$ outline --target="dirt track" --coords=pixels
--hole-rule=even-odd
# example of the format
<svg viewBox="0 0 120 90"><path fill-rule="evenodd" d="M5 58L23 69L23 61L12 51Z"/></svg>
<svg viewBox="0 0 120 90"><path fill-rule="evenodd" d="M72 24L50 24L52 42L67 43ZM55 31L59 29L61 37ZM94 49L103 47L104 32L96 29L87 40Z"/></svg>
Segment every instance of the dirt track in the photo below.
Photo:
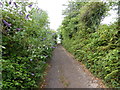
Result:
<svg viewBox="0 0 120 90"><path fill-rule="evenodd" d="M52 59L51 59L50 63L50 67L48 71L48 75L46 77L46 88L100 88L104 87L104 86L99 79L97 79L92 75L91 74L87 69L85 69L83 65L82 65L76 60L60 45L59 44L55 50L54 50Z"/></svg>

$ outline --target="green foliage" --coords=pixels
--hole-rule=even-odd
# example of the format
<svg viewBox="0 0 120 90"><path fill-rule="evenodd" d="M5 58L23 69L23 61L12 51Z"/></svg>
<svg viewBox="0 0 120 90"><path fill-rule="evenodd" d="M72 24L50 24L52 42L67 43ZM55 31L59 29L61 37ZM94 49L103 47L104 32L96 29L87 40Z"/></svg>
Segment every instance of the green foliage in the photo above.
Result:
<svg viewBox="0 0 120 90"><path fill-rule="evenodd" d="M6 90L9 89L31 88L35 88L39 86L39 83L42 83L44 75L45 75L45 70L47 66L47 59L51 57L51 53L55 45L56 41L56 33L53 31L49 29L49 27L48 16L46 12L34 6L34 3L24 2L16 2L11 4L7 2L3 2L1 3L5 6L2 9L2 17L3 15L2 22L3 27L2 32L2 46L0 46L1 47L3 48L2 65L2 77L3 81L2 88ZM33 5L32 7L28 7L29 5ZM31 9L29 10L25 9L27 8Z"/></svg>
<svg viewBox="0 0 120 90"><path fill-rule="evenodd" d="M119 45L119 41L118 36L119 38L118 26L117 22L111 25L100 25L101 20L105 17L106 13L107 10L108 12L108 6L106 6L110 4L106 4L102 2L91 2L83 4L80 5L84 5L78 9L80 10L74 10L74 12L79 13L73 17L71 17L71 13L65 14L66 16L64 19L60 28L61 32L62 43L66 49L74 55L78 60L82 61L91 72L98 77L102 79L103 79L107 86L112 88L115 87L120 87L120 64L118 56L119 51L118 49ZM77 2L76 7L78 7L77 4L82 2Z"/></svg>
<svg viewBox="0 0 120 90"><path fill-rule="evenodd" d="M88 27L86 28L96 29L100 23L101 19L104 18L105 15L104 15L106 11L106 8L105 3L101 2L89 2L91 3L87 3L84 7L82 7L80 11L81 11L80 14L80 21L81 19L82 23L86 24L84 25Z"/></svg>

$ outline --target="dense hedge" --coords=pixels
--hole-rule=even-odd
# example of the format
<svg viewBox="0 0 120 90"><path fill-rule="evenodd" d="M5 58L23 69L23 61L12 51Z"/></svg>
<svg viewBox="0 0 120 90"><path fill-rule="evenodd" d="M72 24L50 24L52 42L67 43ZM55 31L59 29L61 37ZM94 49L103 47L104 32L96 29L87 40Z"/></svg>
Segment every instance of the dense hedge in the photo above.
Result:
<svg viewBox="0 0 120 90"><path fill-rule="evenodd" d="M64 19L60 28L61 34L62 43L65 48L75 56L78 60L83 62L90 71L98 77L104 80L104 81L108 87L120 87L120 62L118 56L118 45L119 47L118 41L119 43L118 34L118 26L117 22L111 25L100 25L101 20L106 16L106 12L109 10L108 6L109 5L102 2L85 2L87 3L79 2L74 2L74 9L70 7L69 6L73 6L68 4L68 8L70 8L66 10L67 14L65 12L64 14L66 15ZM73 2L71 3L70 1L70 4L73 4Z"/></svg>
<svg viewBox="0 0 120 90"><path fill-rule="evenodd" d="M56 33L53 31L49 29L49 26L48 17L47 13L36 6L36 4L29 2L13 2L9 1L11 2L1 2L0 4L3 6L2 11L2 27L3 25L2 34L2 45L1 47L3 48L2 57L2 69L3 67L2 74L2 80L3 78L2 86L3 84L2 88L5 90L10 89L14 89L39 87L39 85L42 81L45 74L45 69L47 65L46 61L51 57L51 53L55 45L56 39Z"/></svg>

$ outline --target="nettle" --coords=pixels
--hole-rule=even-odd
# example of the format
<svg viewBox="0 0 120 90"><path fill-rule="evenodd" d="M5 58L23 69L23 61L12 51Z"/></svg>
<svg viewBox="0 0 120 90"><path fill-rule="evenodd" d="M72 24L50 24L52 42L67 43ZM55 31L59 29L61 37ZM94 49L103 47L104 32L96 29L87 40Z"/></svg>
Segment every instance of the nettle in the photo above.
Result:
<svg viewBox="0 0 120 90"><path fill-rule="evenodd" d="M16 88L14 89L23 88L34 88L39 86L39 82L41 84L43 80L43 78L45 74L45 69L47 65L46 61L51 57L51 53L53 49L54 47L55 49L56 39L56 32L52 31L49 27L49 25L48 16L46 12L41 9L37 7L37 5L31 2L16 2L8 1L10 2L4 1L6 2L1 2L0 5L2 5L2 30L2 48L3 46L2 61L3 65L2 66L2 80L3 78L2 87L3 89Z"/></svg>

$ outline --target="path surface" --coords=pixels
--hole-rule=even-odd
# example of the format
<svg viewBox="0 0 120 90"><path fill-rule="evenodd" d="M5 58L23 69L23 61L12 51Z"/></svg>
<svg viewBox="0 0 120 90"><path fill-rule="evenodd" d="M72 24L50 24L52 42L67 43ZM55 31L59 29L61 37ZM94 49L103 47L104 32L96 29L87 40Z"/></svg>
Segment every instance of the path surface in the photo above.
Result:
<svg viewBox="0 0 120 90"><path fill-rule="evenodd" d="M96 88L103 87L100 82L100 80L94 78L92 74L91 76L90 73L86 71L80 63L74 59L73 58L61 45L57 45L59 46L54 50L52 60L50 62L50 67L48 71L48 75L46 77L46 88Z"/></svg>

